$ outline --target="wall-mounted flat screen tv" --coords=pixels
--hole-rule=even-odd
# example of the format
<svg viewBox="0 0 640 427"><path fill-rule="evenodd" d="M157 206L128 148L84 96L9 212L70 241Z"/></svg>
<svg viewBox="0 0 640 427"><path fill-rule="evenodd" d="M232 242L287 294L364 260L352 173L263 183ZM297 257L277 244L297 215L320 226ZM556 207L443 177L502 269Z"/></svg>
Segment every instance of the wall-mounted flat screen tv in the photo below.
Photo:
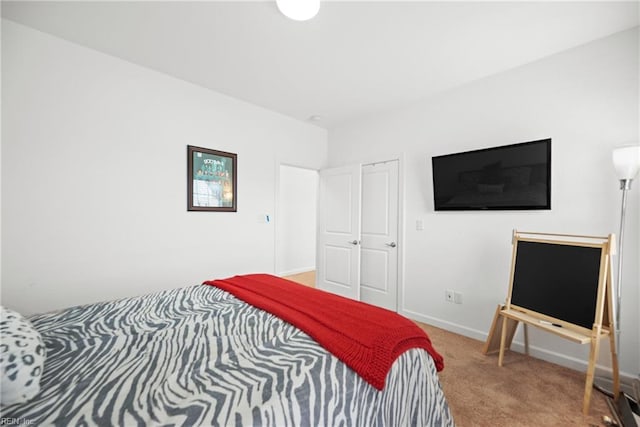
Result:
<svg viewBox="0 0 640 427"><path fill-rule="evenodd" d="M436 211L465 210L508 210L551 209L551 139L533 141L432 157L434 207Z"/></svg>

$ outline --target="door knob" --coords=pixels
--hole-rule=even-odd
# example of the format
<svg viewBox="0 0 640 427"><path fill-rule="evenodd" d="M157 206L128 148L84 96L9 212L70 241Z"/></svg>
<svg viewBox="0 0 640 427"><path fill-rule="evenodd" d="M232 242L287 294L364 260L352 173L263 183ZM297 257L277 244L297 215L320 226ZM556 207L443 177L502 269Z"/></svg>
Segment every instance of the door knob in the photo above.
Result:
<svg viewBox="0 0 640 427"><path fill-rule="evenodd" d="M358 245L359 241L358 243L358 240L352 240L354 241L350 241L347 243L354 245Z"/></svg>
<svg viewBox="0 0 640 427"><path fill-rule="evenodd" d="M385 243L385 245L391 247L391 248L395 248L397 246L395 242L391 242L389 243Z"/></svg>

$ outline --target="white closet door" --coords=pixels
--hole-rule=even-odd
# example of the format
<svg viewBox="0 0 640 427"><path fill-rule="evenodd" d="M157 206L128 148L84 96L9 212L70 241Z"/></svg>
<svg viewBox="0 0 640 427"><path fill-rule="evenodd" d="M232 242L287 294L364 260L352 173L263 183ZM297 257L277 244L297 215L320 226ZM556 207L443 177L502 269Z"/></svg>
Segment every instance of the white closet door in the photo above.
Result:
<svg viewBox="0 0 640 427"><path fill-rule="evenodd" d="M354 299L358 300L360 296L360 230L361 208L361 165L354 165L345 167L320 170L320 180L318 214L317 286L321 289Z"/></svg>
<svg viewBox="0 0 640 427"><path fill-rule="evenodd" d="M398 207L399 179L398 160L362 166L361 258L360 299L365 302L386 308L397 312L398 249Z"/></svg>

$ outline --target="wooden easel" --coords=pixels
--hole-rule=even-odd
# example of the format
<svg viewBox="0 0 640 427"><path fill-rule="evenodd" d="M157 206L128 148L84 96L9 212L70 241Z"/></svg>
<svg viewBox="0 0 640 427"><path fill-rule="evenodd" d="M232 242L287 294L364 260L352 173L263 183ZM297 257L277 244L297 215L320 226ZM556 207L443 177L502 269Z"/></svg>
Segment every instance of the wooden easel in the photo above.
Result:
<svg viewBox="0 0 640 427"><path fill-rule="evenodd" d="M619 369L615 344L611 257L614 252L614 236L601 237L525 232L513 231L513 249L509 291L505 306L498 305L483 352L487 354L499 353L498 365L503 366L504 350L510 348L518 323L524 324L525 342L525 353L529 354L528 332L527 325L533 326L580 344L590 344L590 354L586 376L583 404L583 413L588 415L596 364L601 339L608 337L611 351L614 396L619 396ZM518 306L511 304L518 241L523 241L602 248L595 315L592 330Z"/></svg>

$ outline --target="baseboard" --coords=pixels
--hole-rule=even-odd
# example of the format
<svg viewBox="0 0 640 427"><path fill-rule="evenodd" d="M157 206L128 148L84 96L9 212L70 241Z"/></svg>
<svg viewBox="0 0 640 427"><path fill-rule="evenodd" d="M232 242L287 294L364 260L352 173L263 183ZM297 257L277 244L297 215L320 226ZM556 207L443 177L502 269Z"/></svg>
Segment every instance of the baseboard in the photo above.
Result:
<svg viewBox="0 0 640 427"><path fill-rule="evenodd" d="M452 332L481 341L485 341L489 333L482 331L473 329L450 322L442 320L438 318L427 316L407 310L400 310L399 314L411 319L424 323Z"/></svg>
<svg viewBox="0 0 640 427"><path fill-rule="evenodd" d="M407 310L401 310L399 314L414 320L434 326L463 336L485 342L489 332L474 329L433 317L424 315ZM582 372L586 372L588 365L588 361L586 361L538 347L529 344L529 354L533 357L578 371ZM620 371L620 382L625 387L629 387L636 376L634 374ZM612 378L611 368L596 364L596 370L595 375L601 377ZM511 347L512 351L524 353L524 343L514 340Z"/></svg>
<svg viewBox="0 0 640 427"><path fill-rule="evenodd" d="M294 269L276 273L279 276L287 276L314 271L315 271L316 267L314 266L310 266L308 267Z"/></svg>
<svg viewBox="0 0 640 427"><path fill-rule="evenodd" d="M611 377L611 373L609 372L602 375L596 374L594 382L594 388L602 388L603 392L611 397L613 394L613 381ZM634 380L627 377L621 377L620 391L636 400L636 393L633 386L633 382ZM640 380L636 379L635 381L640 381ZM596 384L599 387L595 387Z"/></svg>

